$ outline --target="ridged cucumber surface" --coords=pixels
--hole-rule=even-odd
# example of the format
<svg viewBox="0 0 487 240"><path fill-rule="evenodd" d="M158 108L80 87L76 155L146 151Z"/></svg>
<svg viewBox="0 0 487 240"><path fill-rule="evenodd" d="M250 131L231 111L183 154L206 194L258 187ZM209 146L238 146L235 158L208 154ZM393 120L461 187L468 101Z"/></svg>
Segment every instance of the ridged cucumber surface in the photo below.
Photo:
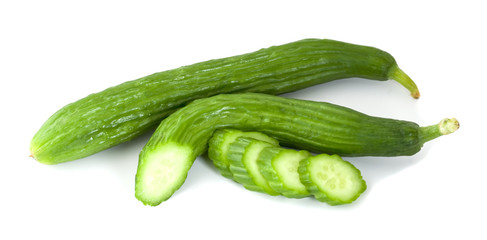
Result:
<svg viewBox="0 0 487 240"><path fill-rule="evenodd" d="M309 152L304 150L300 151L278 147L266 147L261 152L257 161L259 169L261 173L267 181L272 189L284 196L291 198L301 198L310 196L310 194L300 180L298 169L300 161L312 155Z"/></svg>
<svg viewBox="0 0 487 240"><path fill-rule="evenodd" d="M262 49L254 52L226 58L211 60L157 73L118 85L88 96L65 106L52 115L41 127L31 141L30 150L33 157L43 164L54 164L82 158L132 139L157 126L165 117L194 100L222 93L249 92L256 92L276 95L301 89L314 85L344 78L357 77L376 80L394 79L407 88L415 98L420 95L415 84L397 65L393 57L388 53L376 48L323 39L306 39L286 44Z"/></svg>
<svg viewBox="0 0 487 240"><path fill-rule="evenodd" d="M183 184L184 180L172 181L176 186L168 184L164 176L147 174L146 167L156 165L168 165L168 162L176 162L185 161L184 166L190 166L197 156L205 152L208 146L208 142L215 130L225 128L234 128L246 131L258 131L277 139L282 145L317 152L333 153L345 156L388 156L411 155L416 153L420 150L424 143L440 136L454 132L459 127L457 119L444 119L438 124L420 128L416 123L405 121L370 116L348 108L328 103L301 100L256 93L244 93L240 94L222 94L212 97L196 100L172 114L161 123L143 149L140 155L136 179L136 197L145 204L157 205L168 198L178 188ZM179 173L174 173L175 176L186 176L187 172L185 168L181 168ZM171 150L168 146L176 146ZM162 153L161 149L168 150ZM154 193L148 189L156 190Z"/></svg>
<svg viewBox="0 0 487 240"><path fill-rule="evenodd" d="M315 156L309 157L300 162L299 167L299 174L301 181L306 187L309 192L318 200L333 205L337 205L350 203L357 199L366 189L366 184L361 175L360 171L351 164L337 155L320 154Z"/></svg>
<svg viewBox="0 0 487 240"><path fill-rule="evenodd" d="M215 131L212 137L209 142L208 152L208 156L213 162L215 166L220 172L224 176L228 178L233 179L232 174L229 168L229 162L227 156L227 152L229 145L233 142L239 137L243 137L252 138L270 143L277 146L279 145L278 141L262 133L258 132L246 132L235 129L220 129Z"/></svg>
<svg viewBox="0 0 487 240"><path fill-rule="evenodd" d="M265 148L273 145L267 142L256 140L252 138L239 137L230 144L227 154L227 158L229 159L229 168L235 181L243 185L246 189L259 192L263 192L272 195L277 195L280 194L272 189L267 181L261 173L258 166L257 162L260 152Z"/></svg>

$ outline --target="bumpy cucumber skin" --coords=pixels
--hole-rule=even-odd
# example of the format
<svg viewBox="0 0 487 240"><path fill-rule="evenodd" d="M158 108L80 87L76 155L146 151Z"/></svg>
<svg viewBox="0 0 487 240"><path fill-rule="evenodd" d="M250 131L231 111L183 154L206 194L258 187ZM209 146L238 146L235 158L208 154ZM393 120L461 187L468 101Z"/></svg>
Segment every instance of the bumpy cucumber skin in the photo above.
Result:
<svg viewBox="0 0 487 240"><path fill-rule="evenodd" d="M244 160L249 152L254 146L261 147L274 146L270 143L261 141L250 138L238 137L235 141L230 144L226 157L229 159L229 168L235 181L243 185L247 189L253 191L259 192L266 193L273 196L280 194L275 191L269 186L267 181L262 177L264 181L260 182L256 180L254 174L260 174L260 172L253 173L249 169Z"/></svg>
<svg viewBox="0 0 487 240"><path fill-rule="evenodd" d="M311 156L309 152L303 150L299 151L277 147L267 147L260 153L258 161L258 165L262 175L265 177L268 182L270 187L275 191L286 197L291 198L302 198L310 196L310 194L305 188L304 191L299 191L299 190L285 185L283 181L280 177L274 166L274 160L282 154L288 151L292 151L300 155L304 158ZM296 169L296 174L298 174L298 169Z"/></svg>
<svg viewBox="0 0 487 240"><path fill-rule="evenodd" d="M199 155L206 151L208 143L215 130L225 128L235 128L244 131L257 131L277 139L282 145L315 152L333 153L342 156L404 156L416 154L422 147L420 128L416 123L405 121L369 116L348 108L328 103L294 99L255 93L243 93L241 94L224 94L204 99L197 100L176 112L164 120L154 133L142 151L149 150L170 141L183 143L193 147L195 153Z"/></svg>
<svg viewBox="0 0 487 240"><path fill-rule="evenodd" d="M272 145L279 146L278 141L262 133L258 132L245 132L235 129L220 129L215 131L212 137L209 142L208 152L208 156L212 161L216 167L225 178L233 179L233 177L229 167L228 159L226 157L226 153L228 149L228 145L239 137L244 136L242 137L252 138L263 141L271 143Z"/></svg>
<svg viewBox="0 0 487 240"><path fill-rule="evenodd" d="M360 171L354 166L350 163L341 159L338 155L333 155L328 157L339 158L343 163L347 164L351 167L356 170L356 173L361 180L360 188L356 195L351 198L347 200L337 199L327 195L313 180L310 173L310 165L314 157L321 157L319 156L309 157L301 161L299 165L298 170L301 182L305 185L308 191L319 201L327 203L330 205L339 205L352 203L354 201L365 191L367 187L366 182L362 178ZM326 155L325 153L321 155Z"/></svg>
<svg viewBox="0 0 487 240"><path fill-rule="evenodd" d="M166 117L177 109L194 100L222 93L245 92L257 92L271 94L280 94L343 78L356 77L378 80L385 80L392 76L389 72L397 70L397 65L392 55L376 48L351 44L332 40L306 39L299 41L267 48L246 54L203 62L153 74L136 80L126 82L91 95L67 105L52 115L42 126L32 139L30 149L34 158L45 164L54 164L82 158L132 139L155 127Z"/></svg>

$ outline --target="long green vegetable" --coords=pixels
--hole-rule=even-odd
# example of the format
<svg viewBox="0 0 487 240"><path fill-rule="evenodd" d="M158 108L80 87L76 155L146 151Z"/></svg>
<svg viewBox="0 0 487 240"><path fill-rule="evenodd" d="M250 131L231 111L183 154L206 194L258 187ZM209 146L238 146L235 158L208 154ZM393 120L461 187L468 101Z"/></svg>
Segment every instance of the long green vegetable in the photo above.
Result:
<svg viewBox="0 0 487 240"><path fill-rule="evenodd" d="M207 149L208 141L215 130L222 128L233 128L250 131L259 131L277 139L283 145L302 149L348 156L387 156L410 155L417 153L426 142L438 137L455 131L458 127L458 122L454 119L446 119L435 125L420 128L416 123L405 121L374 117L343 107L327 103L300 100L255 93L245 93L243 94L223 94L208 98L196 100L172 114L161 123L139 156L139 163L136 178L136 197L145 204L156 205L167 199L182 185L195 158Z"/></svg>
<svg viewBox="0 0 487 240"><path fill-rule="evenodd" d="M394 79L406 87L414 97L419 97L418 89L412 80L399 68L391 55L379 49L330 40L307 39L236 56L212 60L157 73L104 90L67 105L58 111L46 121L32 139L30 148L32 156L40 162L47 164L54 164L82 158L127 141L155 127L166 117L177 109L194 100L222 93L247 92L255 92L271 94L280 94L343 78L356 77L378 80Z"/></svg>

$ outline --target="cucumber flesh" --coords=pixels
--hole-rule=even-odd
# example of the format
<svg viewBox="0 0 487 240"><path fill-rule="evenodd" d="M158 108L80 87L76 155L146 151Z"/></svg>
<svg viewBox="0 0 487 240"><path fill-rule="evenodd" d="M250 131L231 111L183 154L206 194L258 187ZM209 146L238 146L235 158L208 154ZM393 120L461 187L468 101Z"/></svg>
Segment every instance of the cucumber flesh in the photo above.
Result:
<svg viewBox="0 0 487 240"><path fill-rule="evenodd" d="M155 206L166 200L182 185L193 162L189 158L193 158L193 152L190 147L181 145L176 143L169 143L161 147L156 149L141 161L138 166L136 180L136 198L138 199L146 205Z"/></svg>
<svg viewBox="0 0 487 240"><path fill-rule="evenodd" d="M357 199L366 189L366 184L361 175L360 171L350 163L341 159L338 155L333 155L321 154L307 158L300 162L299 169L298 169L301 181L306 187L309 192L318 200L332 205L336 205L350 203Z"/></svg>
<svg viewBox="0 0 487 240"><path fill-rule="evenodd" d="M298 171L299 162L312 155L307 151L299 151L277 147L267 147L259 154L258 164L260 171L274 191L278 192L284 196L291 198L302 198L310 195L305 186L301 183Z"/></svg>
<svg viewBox="0 0 487 240"><path fill-rule="evenodd" d="M257 160L261 151L266 147L272 146L272 144L262 141L256 140L251 138L239 137L229 146L227 157L229 160L229 168L235 181L242 184L248 190L266 193L270 195L280 195L271 188L265 178L261 174L257 164Z"/></svg>
<svg viewBox="0 0 487 240"><path fill-rule="evenodd" d="M270 143L277 146L279 145L278 141L262 133L258 132L244 132L239 130L233 129L218 129L213 135L209 142L208 156L213 162L215 166L220 172L223 176L228 178L233 179L232 173L229 168L229 162L227 157L226 157L229 145L237 139L237 138L242 136L259 140Z"/></svg>

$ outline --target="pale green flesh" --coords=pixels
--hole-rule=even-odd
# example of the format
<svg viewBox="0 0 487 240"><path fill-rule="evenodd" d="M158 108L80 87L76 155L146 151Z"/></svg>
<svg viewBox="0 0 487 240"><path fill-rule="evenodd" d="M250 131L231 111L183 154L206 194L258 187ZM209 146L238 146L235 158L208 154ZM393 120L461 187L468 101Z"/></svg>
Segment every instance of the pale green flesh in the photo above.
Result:
<svg viewBox="0 0 487 240"><path fill-rule="evenodd" d="M309 156L309 153L304 151L285 150L274 159L273 158L272 164L275 171L285 187L301 194L306 194L308 193L305 186L301 183L298 171L299 163L301 160Z"/></svg>
<svg viewBox="0 0 487 240"><path fill-rule="evenodd" d="M318 155L310 164L308 170L310 174L311 181L316 184L320 192L324 193L328 199L347 202L357 197L357 195L361 193L363 188L363 181L359 171L350 164L344 161L339 157L335 155L331 156L325 155Z"/></svg>
<svg viewBox="0 0 487 240"><path fill-rule="evenodd" d="M192 162L188 160L188 156L192 156L192 151L190 147L179 145L175 143L168 143L156 149L146 158L142 164L139 164L137 176L136 193L137 198L148 205L157 205L162 201L168 199L184 182Z"/></svg>
<svg viewBox="0 0 487 240"><path fill-rule="evenodd" d="M277 194L269 185L267 181L261 173L257 163L258 157L261 151L266 147L270 146L270 144L261 142L252 142L248 147L244 156L242 160L244 165L255 184L263 188L264 191L270 194L275 195Z"/></svg>

